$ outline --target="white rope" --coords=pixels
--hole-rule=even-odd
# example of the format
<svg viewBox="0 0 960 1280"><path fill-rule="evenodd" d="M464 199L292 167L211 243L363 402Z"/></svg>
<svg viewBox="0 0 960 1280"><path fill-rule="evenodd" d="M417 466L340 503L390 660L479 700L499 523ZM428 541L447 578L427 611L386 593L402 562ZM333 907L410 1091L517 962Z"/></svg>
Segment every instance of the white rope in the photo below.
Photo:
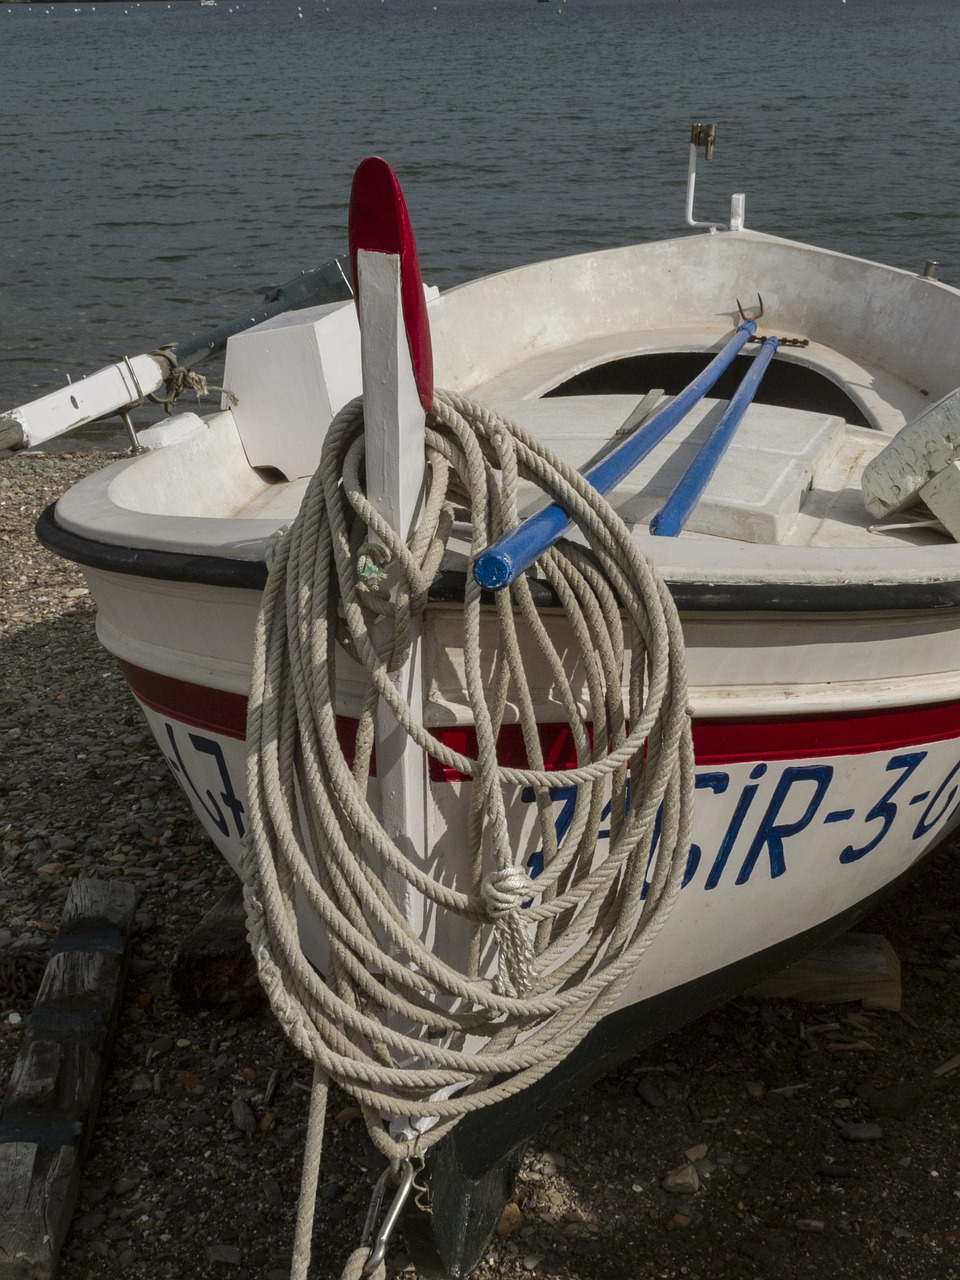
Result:
<svg viewBox="0 0 960 1280"><path fill-rule="evenodd" d="M576 473L513 423L461 398L439 392L427 425L427 484L422 521L407 545L399 540L362 493L363 425L359 400L336 417L297 519L276 544L258 623L248 725L249 830L243 870L250 939L271 1004L291 1039L315 1063L316 1079L293 1270L295 1280L307 1276L326 1083L331 1079L358 1099L375 1145L392 1161L419 1154L468 1112L498 1102L542 1078L611 1010L670 910L686 869L693 777L682 636L670 594L616 512ZM443 745L413 716L392 677L405 663L457 514L470 520L473 556L517 523L517 480L531 479L572 513L590 548L562 542L538 561L577 649L561 653L523 578L488 605L468 572L462 616L466 692L479 743L476 760ZM469 877L455 886L433 880L387 834L367 798L376 711L385 704L426 755L472 779L468 829ZM426 901L428 911L458 919L469 940L469 961L461 971L423 944L383 885L399 878ZM578 752L575 769L545 770L524 662L533 660L562 709ZM337 740L337 680L346 655L364 667L367 680L351 767ZM543 870L532 878L511 846L506 807L520 787L533 787ZM328 970L322 979L300 952L296 910L313 910L330 942ZM509 704L517 707L528 766L499 765L495 744ZM551 787L577 787L572 821L558 844ZM383 1124L382 1113L409 1118L414 1137L394 1138ZM608 800L610 843L601 857L597 835Z"/></svg>

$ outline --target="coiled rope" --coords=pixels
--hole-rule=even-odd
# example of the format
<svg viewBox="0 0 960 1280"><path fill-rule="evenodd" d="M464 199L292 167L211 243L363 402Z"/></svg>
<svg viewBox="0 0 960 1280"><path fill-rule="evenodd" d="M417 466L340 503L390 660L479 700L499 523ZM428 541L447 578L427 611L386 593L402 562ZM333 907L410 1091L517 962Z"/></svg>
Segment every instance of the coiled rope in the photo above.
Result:
<svg viewBox="0 0 960 1280"><path fill-rule="evenodd" d="M363 495L363 405L355 400L335 418L296 520L277 542L258 622L248 725L249 829L243 870L250 941L273 1009L293 1043L316 1064L292 1276L307 1275L327 1083L332 1080L358 1100L375 1146L391 1161L419 1156L468 1112L501 1101L545 1076L613 1006L662 924L681 886L689 840L693 771L682 637L673 599L619 516L580 476L523 430L482 406L440 391L427 422L427 478L422 520L407 545L386 524ZM577 649L561 653L523 578L488 605L468 573L462 615L466 693L479 744L474 760L435 739L402 697L393 678L405 662L456 519L470 519L473 556L517 523L517 483L531 479L571 513L590 547L561 542L538 562ZM431 877L387 833L367 798L377 708L385 704L426 756L472 779L467 830L469 881L454 886ZM531 695L524 673L524 653L546 671L576 745L576 768L546 770ZM463 970L433 953L400 912L384 883L408 885L437 917L449 913L470 938ZM532 879L510 841L506 806L522 786L533 790L543 870ZM337 679L346 654L367 674L352 765L337 738ZM329 960L322 978L303 957L298 940L297 909L307 903L329 940ZM497 735L509 711L520 723L528 766L498 764ZM576 787L573 820L558 842L551 790ZM382 1113L407 1118L405 1133L387 1131ZM597 852L601 818L610 828L606 852Z"/></svg>

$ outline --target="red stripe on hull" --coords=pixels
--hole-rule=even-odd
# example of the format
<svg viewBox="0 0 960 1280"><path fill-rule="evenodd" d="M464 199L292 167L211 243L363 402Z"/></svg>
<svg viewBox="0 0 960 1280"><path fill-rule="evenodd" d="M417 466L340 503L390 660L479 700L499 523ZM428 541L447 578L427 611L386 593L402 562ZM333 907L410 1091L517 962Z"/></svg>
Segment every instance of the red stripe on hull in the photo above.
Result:
<svg viewBox="0 0 960 1280"><path fill-rule="evenodd" d="M131 689L140 702L159 714L182 723L227 737L242 740L246 739L247 701L246 696L195 684L159 674L119 659L119 665Z"/></svg>
<svg viewBox="0 0 960 1280"><path fill-rule="evenodd" d="M954 702L899 709L827 715L695 721L693 728L696 761L701 765L895 751L912 745L960 737L960 703ZM138 699L159 714L188 725L239 740L245 739L247 700L244 696L175 679L120 661L121 669ZM547 770L571 769L575 764L572 734L566 724L544 723L539 726L540 744ZM503 726L497 741L500 763L514 767L528 767L520 725L512 724ZM461 754L475 759L477 751L476 732L472 726L455 726L435 729L437 739ZM342 748L351 757L356 725L353 719L340 715L336 720ZM453 781L463 776L431 760L431 779Z"/></svg>

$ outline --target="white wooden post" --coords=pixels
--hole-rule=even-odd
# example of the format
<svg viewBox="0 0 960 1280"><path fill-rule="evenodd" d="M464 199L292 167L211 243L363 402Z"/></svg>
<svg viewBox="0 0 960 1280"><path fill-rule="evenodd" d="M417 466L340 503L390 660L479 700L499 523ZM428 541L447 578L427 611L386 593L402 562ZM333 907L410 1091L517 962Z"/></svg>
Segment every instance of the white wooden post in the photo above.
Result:
<svg viewBox="0 0 960 1280"><path fill-rule="evenodd" d="M425 415L416 385L402 313L400 259L396 254L357 250L365 429L366 495L404 540L410 535L418 517L424 482L424 439ZM426 759L385 707L376 714L376 762L381 821L386 831L409 859L422 864L426 850ZM415 633L409 659L394 679L417 719L422 717L421 641ZM388 874L386 882L393 898L416 931L423 927L423 898L404 881Z"/></svg>

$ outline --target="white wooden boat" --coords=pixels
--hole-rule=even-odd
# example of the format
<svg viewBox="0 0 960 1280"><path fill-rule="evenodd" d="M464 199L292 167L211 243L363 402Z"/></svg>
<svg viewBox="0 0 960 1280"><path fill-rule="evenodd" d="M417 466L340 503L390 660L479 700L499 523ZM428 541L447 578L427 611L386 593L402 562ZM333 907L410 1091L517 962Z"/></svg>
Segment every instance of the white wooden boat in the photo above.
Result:
<svg viewBox="0 0 960 1280"><path fill-rule="evenodd" d="M953 391L960 386L960 292L935 280L746 229L739 197L728 228L526 266L427 297L436 386L497 408L577 469L586 469L651 391L662 390L661 410L738 334L776 335L780 348L678 537L650 529L733 396L750 348L614 488L609 500L669 589L682 623L696 768L690 835L682 850L682 885L670 912L609 1010L561 1065L514 1097L466 1117L429 1152L433 1249L452 1275L470 1270L494 1227L524 1140L558 1107L614 1063L854 922L954 828L960 815L960 551L954 538ZM119 663L186 797L223 855L239 868L249 815L245 763L254 636L272 539L296 517L333 417L366 386L368 438L393 411L422 433L402 330L388 357L383 332L362 341L353 302L279 316L228 340L224 381L233 399L208 417L181 414L165 437L177 442L114 464L68 491L40 521L41 540L83 566L98 607L98 635ZM382 717L377 723L378 775L369 781L369 804L418 860L452 887L476 891L466 840L473 781L443 760L411 765L407 742L392 745ZM467 699L460 612L469 571L469 528L456 524L401 677L430 734L453 753L476 755L475 713ZM384 429L379 464L367 444L368 481L395 528L405 526L419 491L422 463L409 457L402 424ZM547 770L575 767L577 732L546 661L534 659L526 676ZM516 864L536 876L551 859L532 786L513 785L505 800ZM471 932L460 920L447 924L408 887L395 895L408 920L443 961L465 964ZM337 656L336 717L348 759L361 709L363 676L351 653ZM561 654L574 644L557 592L535 565L528 579L546 628ZM526 766L528 758L512 694L499 733L500 765ZM578 789L553 781L548 816L562 849L573 819ZM320 969L327 963L327 941L311 912L300 910L301 944ZM496 930L482 937L480 978L497 975ZM582 670L571 673L583 723L595 715ZM921 499L943 523L884 513ZM495 645L493 596L483 596L480 639ZM602 865L612 827L608 803L596 836L595 865ZM395 251L361 245L357 256L366 274ZM538 506L533 486L520 484L520 509ZM648 396L638 435L657 422ZM387 370L378 392L372 361ZM389 281L379 289L397 315Z"/></svg>

